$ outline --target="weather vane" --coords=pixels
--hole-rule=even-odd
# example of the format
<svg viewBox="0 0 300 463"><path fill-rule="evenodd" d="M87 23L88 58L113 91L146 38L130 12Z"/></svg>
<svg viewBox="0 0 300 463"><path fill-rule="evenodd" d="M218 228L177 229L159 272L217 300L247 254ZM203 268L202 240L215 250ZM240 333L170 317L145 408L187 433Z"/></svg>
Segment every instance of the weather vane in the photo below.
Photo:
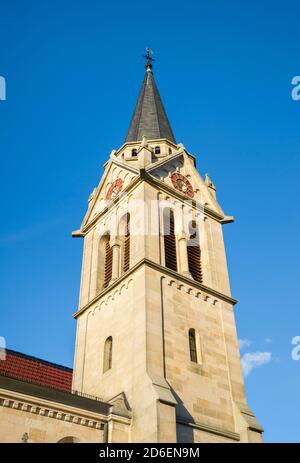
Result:
<svg viewBox="0 0 300 463"><path fill-rule="evenodd" d="M145 66L147 70L152 68L152 62L156 60L150 56L154 53L153 52L150 48L146 48L146 54L142 55L147 61Z"/></svg>

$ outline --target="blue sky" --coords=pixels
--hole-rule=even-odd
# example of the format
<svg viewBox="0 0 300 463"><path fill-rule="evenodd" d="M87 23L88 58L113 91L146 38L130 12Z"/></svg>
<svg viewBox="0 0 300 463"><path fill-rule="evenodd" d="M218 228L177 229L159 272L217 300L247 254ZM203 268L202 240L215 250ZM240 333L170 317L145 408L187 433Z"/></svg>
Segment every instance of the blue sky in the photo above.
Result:
<svg viewBox="0 0 300 463"><path fill-rule="evenodd" d="M297 291L299 282L299 217L298 212L300 139L299 134L300 102L291 98L291 79L300 73L299 49L300 33L299 25L300 7L297 1L234 1L230 0L145 2L57 1L1 1L0 58L0 75L6 78L8 100L0 102L0 146L2 179L0 189L2 223L0 235L1 273L1 314L0 335L5 337L10 348L67 365L72 366L75 326L72 316L77 307L81 264L82 240L71 238L71 231L78 228L85 212L87 198L102 174L102 165L113 148L118 148L123 142L143 76L142 54L147 45L155 51L155 76L177 140L197 156L197 166L202 174L208 172L217 186L219 200L226 212L236 217L236 223L224 227L233 296L237 298L236 315L239 338L245 340L242 353L245 363L255 366L260 359L264 364L251 370L245 381L249 403L265 429L265 441L299 441L298 415L300 408L299 384L300 363L291 359L292 338L300 334L300 314Z"/></svg>

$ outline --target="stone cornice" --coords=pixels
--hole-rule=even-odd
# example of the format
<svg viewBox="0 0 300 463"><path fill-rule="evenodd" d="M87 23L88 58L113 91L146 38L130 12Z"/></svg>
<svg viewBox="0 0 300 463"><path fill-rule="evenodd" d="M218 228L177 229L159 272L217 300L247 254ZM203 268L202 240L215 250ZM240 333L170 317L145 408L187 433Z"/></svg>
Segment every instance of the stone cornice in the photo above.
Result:
<svg viewBox="0 0 300 463"><path fill-rule="evenodd" d="M143 266L147 266L156 270L185 284L196 289L223 301L235 305L237 302L237 300L228 295L221 293L214 289L197 282L196 281L181 274L165 267L148 259L142 259L125 273L118 279L112 283L84 306L75 312L73 316L76 318L92 306L104 296L135 272Z"/></svg>
<svg viewBox="0 0 300 463"><path fill-rule="evenodd" d="M144 259L145 264L161 272L169 275L174 277L179 280L195 288L203 291L217 298L235 305L238 301L230 296L220 292L214 289L197 282L196 281L177 272L167 268L148 259Z"/></svg>
<svg viewBox="0 0 300 463"><path fill-rule="evenodd" d="M31 413L77 424L92 427L98 429L103 429L104 423L108 421L108 416L103 415L69 406L56 402L44 400L40 398L27 395L4 389L0 389L0 406L16 409L25 412Z"/></svg>
<svg viewBox="0 0 300 463"><path fill-rule="evenodd" d="M111 414L108 415L107 420L108 422L113 421L116 423L119 423L129 425L131 424L131 418L125 417L111 413Z"/></svg>
<svg viewBox="0 0 300 463"><path fill-rule="evenodd" d="M186 421L183 419L177 418L177 423L183 425L187 426L204 431L210 433L219 435L236 441L240 441L240 434L235 432L223 429L213 426L196 422L192 422Z"/></svg>

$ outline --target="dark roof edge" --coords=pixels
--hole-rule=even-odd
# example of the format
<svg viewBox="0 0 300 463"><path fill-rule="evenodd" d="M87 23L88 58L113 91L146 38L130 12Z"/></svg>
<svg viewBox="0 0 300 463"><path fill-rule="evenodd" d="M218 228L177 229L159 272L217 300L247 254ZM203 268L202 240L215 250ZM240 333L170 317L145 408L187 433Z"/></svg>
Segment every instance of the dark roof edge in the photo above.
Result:
<svg viewBox="0 0 300 463"><path fill-rule="evenodd" d="M80 408L86 410L107 415L111 406L110 404L74 393L59 390L51 388L34 383L32 383L9 377L0 375L0 388L35 397L59 403L66 405Z"/></svg>
<svg viewBox="0 0 300 463"><path fill-rule="evenodd" d="M55 367L65 371L73 372L73 369L69 367L68 367L45 360L42 359L37 357L32 356L16 351L9 349L5 349L5 352L9 353L16 356L24 358L47 365Z"/></svg>

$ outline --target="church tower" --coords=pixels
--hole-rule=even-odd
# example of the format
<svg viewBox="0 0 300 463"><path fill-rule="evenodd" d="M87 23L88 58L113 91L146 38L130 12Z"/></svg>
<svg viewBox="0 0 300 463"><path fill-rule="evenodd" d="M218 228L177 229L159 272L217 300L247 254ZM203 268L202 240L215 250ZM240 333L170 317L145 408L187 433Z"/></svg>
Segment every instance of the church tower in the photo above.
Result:
<svg viewBox="0 0 300 463"><path fill-rule="evenodd" d="M217 201L216 188L207 174L204 179L196 169L196 159L181 143L177 144L153 76L151 55L148 51L144 79L125 142L119 149L112 151L99 184L89 197L87 212L80 229L72 235L84 238L84 245L79 308L75 314L77 329L73 381L74 390L100 398L109 403L126 411L130 419L111 420L108 429L108 442L261 442L262 429L247 404L241 367L234 313L235 300L231 296L222 230L222 226L233 221L233 217L226 215Z"/></svg>

